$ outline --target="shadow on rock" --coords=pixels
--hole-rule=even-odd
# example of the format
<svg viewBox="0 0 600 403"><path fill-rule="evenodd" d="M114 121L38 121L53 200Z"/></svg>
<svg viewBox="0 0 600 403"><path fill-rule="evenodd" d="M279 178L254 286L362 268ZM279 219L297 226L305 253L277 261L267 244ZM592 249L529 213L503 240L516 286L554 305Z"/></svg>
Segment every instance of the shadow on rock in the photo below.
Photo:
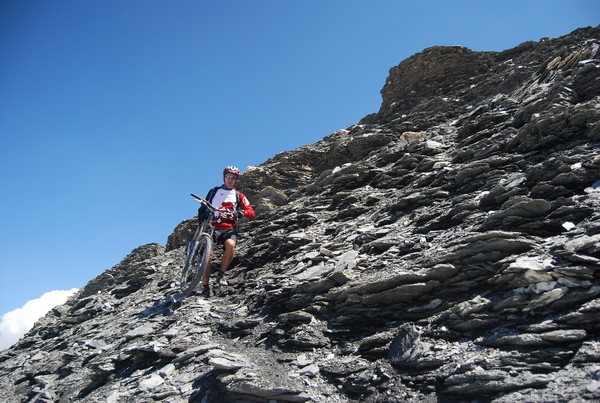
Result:
<svg viewBox="0 0 600 403"><path fill-rule="evenodd" d="M171 316L174 314L175 310L181 307L183 299L186 298L184 294L180 292L170 294L166 295L162 300L157 300L152 306L137 314L137 316L141 318L157 316Z"/></svg>

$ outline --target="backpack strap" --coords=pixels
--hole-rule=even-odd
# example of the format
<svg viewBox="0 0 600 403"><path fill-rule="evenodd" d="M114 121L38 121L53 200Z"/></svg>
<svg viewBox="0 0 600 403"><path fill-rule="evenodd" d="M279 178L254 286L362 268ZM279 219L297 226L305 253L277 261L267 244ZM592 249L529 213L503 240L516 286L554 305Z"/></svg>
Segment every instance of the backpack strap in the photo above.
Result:
<svg viewBox="0 0 600 403"><path fill-rule="evenodd" d="M208 192L207 197L207 202L208 200L211 204L216 193L220 187L221 186L218 186L213 188Z"/></svg>

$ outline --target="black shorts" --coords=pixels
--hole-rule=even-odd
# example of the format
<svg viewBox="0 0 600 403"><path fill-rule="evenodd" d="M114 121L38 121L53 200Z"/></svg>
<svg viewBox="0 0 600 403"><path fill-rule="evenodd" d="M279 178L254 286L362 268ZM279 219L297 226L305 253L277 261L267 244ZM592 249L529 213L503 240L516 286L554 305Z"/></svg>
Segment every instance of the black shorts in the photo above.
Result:
<svg viewBox="0 0 600 403"><path fill-rule="evenodd" d="M213 236L215 243L224 245L225 241L229 239L232 239L235 243L237 240L237 231L234 229L219 230L215 229Z"/></svg>

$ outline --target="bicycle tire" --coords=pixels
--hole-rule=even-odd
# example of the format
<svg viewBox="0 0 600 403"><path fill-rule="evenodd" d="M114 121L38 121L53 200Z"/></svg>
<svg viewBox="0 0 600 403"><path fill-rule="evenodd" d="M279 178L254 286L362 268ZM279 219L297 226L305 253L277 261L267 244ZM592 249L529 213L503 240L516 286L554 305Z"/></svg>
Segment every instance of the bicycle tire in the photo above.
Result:
<svg viewBox="0 0 600 403"><path fill-rule="evenodd" d="M196 244L192 246L190 253L186 256L186 260L182 271L181 286L181 291L186 295L194 291L200 282L204 272L211 262L211 256L213 248L213 242L211 236L203 232Z"/></svg>

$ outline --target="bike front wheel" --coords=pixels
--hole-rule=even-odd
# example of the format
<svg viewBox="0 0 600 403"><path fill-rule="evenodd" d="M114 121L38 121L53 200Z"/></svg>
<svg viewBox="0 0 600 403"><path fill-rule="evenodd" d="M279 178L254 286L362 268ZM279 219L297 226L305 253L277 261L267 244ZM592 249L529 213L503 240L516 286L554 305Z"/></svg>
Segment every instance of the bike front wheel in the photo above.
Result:
<svg viewBox="0 0 600 403"><path fill-rule="evenodd" d="M183 268L181 282L181 289L184 294L189 294L197 287L201 280L203 273L209 266L211 262L213 246L213 242L211 236L203 232L198 241L193 244L191 248L189 248Z"/></svg>

